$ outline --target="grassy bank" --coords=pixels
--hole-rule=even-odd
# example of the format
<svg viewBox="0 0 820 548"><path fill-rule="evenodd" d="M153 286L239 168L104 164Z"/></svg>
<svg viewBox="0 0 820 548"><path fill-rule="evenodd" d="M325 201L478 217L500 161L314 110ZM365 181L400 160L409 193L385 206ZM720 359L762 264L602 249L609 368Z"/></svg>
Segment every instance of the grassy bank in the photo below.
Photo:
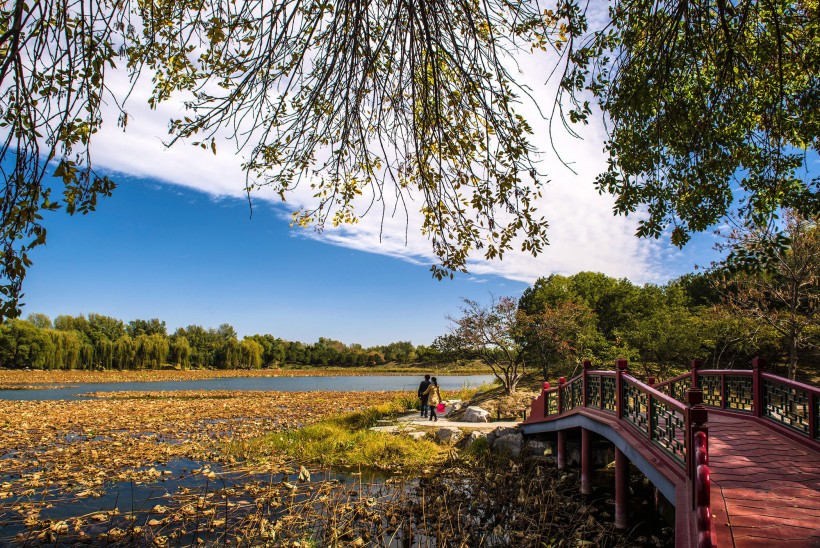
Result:
<svg viewBox="0 0 820 548"><path fill-rule="evenodd" d="M415 440L410 437L370 430L374 426L412 410L418 410L419 400L411 395L401 395L386 403L375 405L366 409L338 415L298 429L281 432L275 432L259 438L234 442L226 446L226 452L236 459L263 460L272 456L288 458L300 463L323 466L348 467L361 467L390 471L413 472L442 461L449 450L429 440ZM482 391L491 390L491 386L447 391L446 398L468 401Z"/></svg>
<svg viewBox="0 0 820 548"><path fill-rule="evenodd" d="M288 458L300 463L323 466L348 467L362 467L392 471L411 472L442 461L446 452L442 447L432 442L370 430L381 421L396 417L417 406L418 400L409 396L400 396L387 403L376 405L363 410L339 415L299 429L282 432L275 432L259 438L231 443L226 448L227 453L238 459L263 460L271 456Z"/></svg>

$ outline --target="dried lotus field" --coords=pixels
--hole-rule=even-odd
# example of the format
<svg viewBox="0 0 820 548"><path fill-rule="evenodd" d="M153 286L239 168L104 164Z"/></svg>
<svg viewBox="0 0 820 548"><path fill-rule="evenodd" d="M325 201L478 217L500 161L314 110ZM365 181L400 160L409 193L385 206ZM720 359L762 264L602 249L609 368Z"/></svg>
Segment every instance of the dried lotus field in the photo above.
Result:
<svg viewBox="0 0 820 548"><path fill-rule="evenodd" d="M77 401L0 401L0 545L73 545L77 543L166 546L223 543L243 538L241 531L254 531L256 536L265 532L259 499L268 505L302 497L307 471L297 463L285 463L275 455L254 464L252 472L241 468L222 449L225 444L307 424L331 415L387 402L397 395L393 392L352 393L314 392L305 393L194 391L178 392L107 393L92 399Z"/></svg>

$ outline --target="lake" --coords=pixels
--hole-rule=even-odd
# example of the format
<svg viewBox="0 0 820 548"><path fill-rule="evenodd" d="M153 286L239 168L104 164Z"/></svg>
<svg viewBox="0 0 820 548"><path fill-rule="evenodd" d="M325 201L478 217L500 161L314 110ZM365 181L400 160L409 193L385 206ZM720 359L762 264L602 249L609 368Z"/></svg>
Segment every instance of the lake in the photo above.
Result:
<svg viewBox="0 0 820 548"><path fill-rule="evenodd" d="M415 392L423 377L418 375L395 376L391 375L374 375L370 376L329 376L224 378L186 381L85 383L73 384L50 389L46 383L42 389L0 390L0 400L71 400L86 399L80 395L92 392L138 391L217 390L273 391L288 392L319 391L339 391L350 392L390 390ZM441 390L446 391L492 383L495 377L491 375L456 375L438 377Z"/></svg>

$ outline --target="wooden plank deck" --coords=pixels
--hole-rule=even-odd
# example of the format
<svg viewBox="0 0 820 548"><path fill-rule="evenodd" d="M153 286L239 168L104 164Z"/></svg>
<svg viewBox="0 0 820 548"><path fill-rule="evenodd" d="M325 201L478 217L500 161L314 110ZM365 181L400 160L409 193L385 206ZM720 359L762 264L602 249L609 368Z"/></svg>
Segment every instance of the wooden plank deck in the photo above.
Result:
<svg viewBox="0 0 820 548"><path fill-rule="evenodd" d="M726 414L710 412L708 421L709 433L709 461L712 481L711 502L718 547L820 547L820 454L752 420Z"/></svg>

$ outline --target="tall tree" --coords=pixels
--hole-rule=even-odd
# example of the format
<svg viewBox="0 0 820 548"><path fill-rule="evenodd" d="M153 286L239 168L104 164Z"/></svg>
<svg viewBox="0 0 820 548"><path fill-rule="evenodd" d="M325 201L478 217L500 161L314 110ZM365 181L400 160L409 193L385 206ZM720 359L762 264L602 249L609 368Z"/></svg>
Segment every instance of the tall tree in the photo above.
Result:
<svg viewBox="0 0 820 548"><path fill-rule="evenodd" d="M572 301L563 301L550 306L545 306L540 311L528 314L520 308L517 315L526 358L529 364L541 368L544 381L548 379L550 367L558 366L563 374L567 364L577 366L591 346L599 339L594 313L585 304Z"/></svg>
<svg viewBox="0 0 820 548"><path fill-rule="evenodd" d="M454 325L448 341L455 346L463 356L473 359L479 359L489 366L494 374L501 382L507 394L514 393L525 372L525 361L522 332L518 314L518 302L509 296L498 299L493 298L487 306L468 299L463 299L464 305L458 318L449 318Z"/></svg>
<svg viewBox="0 0 820 548"><path fill-rule="evenodd" d="M152 335L157 334L164 337L167 336L166 322L157 318L153 318L149 320L137 319L130 321L126 327L126 331L130 337L135 338L141 335Z"/></svg>
<svg viewBox="0 0 820 548"><path fill-rule="evenodd" d="M44 329L52 329L53 325L51 319L47 315L40 313L31 313L27 316L26 320L36 327Z"/></svg>
<svg viewBox="0 0 820 548"><path fill-rule="evenodd" d="M812 328L820 325L820 231L818 227L820 216L807 218L790 211L787 215L786 230L789 243L786 249L769 255L764 268L747 272L732 272L724 280L723 286L727 302L735 312L752 318L775 329L783 337L789 358L789 377L794 378L797 373L799 351L811 341ZM728 245L733 249L747 249L753 255L767 236L758 227L746 225L728 234Z"/></svg>
<svg viewBox="0 0 820 548"><path fill-rule="evenodd" d="M190 360L191 348L186 337L182 336L176 336L170 346L173 362L181 368L188 368L190 365Z"/></svg>

